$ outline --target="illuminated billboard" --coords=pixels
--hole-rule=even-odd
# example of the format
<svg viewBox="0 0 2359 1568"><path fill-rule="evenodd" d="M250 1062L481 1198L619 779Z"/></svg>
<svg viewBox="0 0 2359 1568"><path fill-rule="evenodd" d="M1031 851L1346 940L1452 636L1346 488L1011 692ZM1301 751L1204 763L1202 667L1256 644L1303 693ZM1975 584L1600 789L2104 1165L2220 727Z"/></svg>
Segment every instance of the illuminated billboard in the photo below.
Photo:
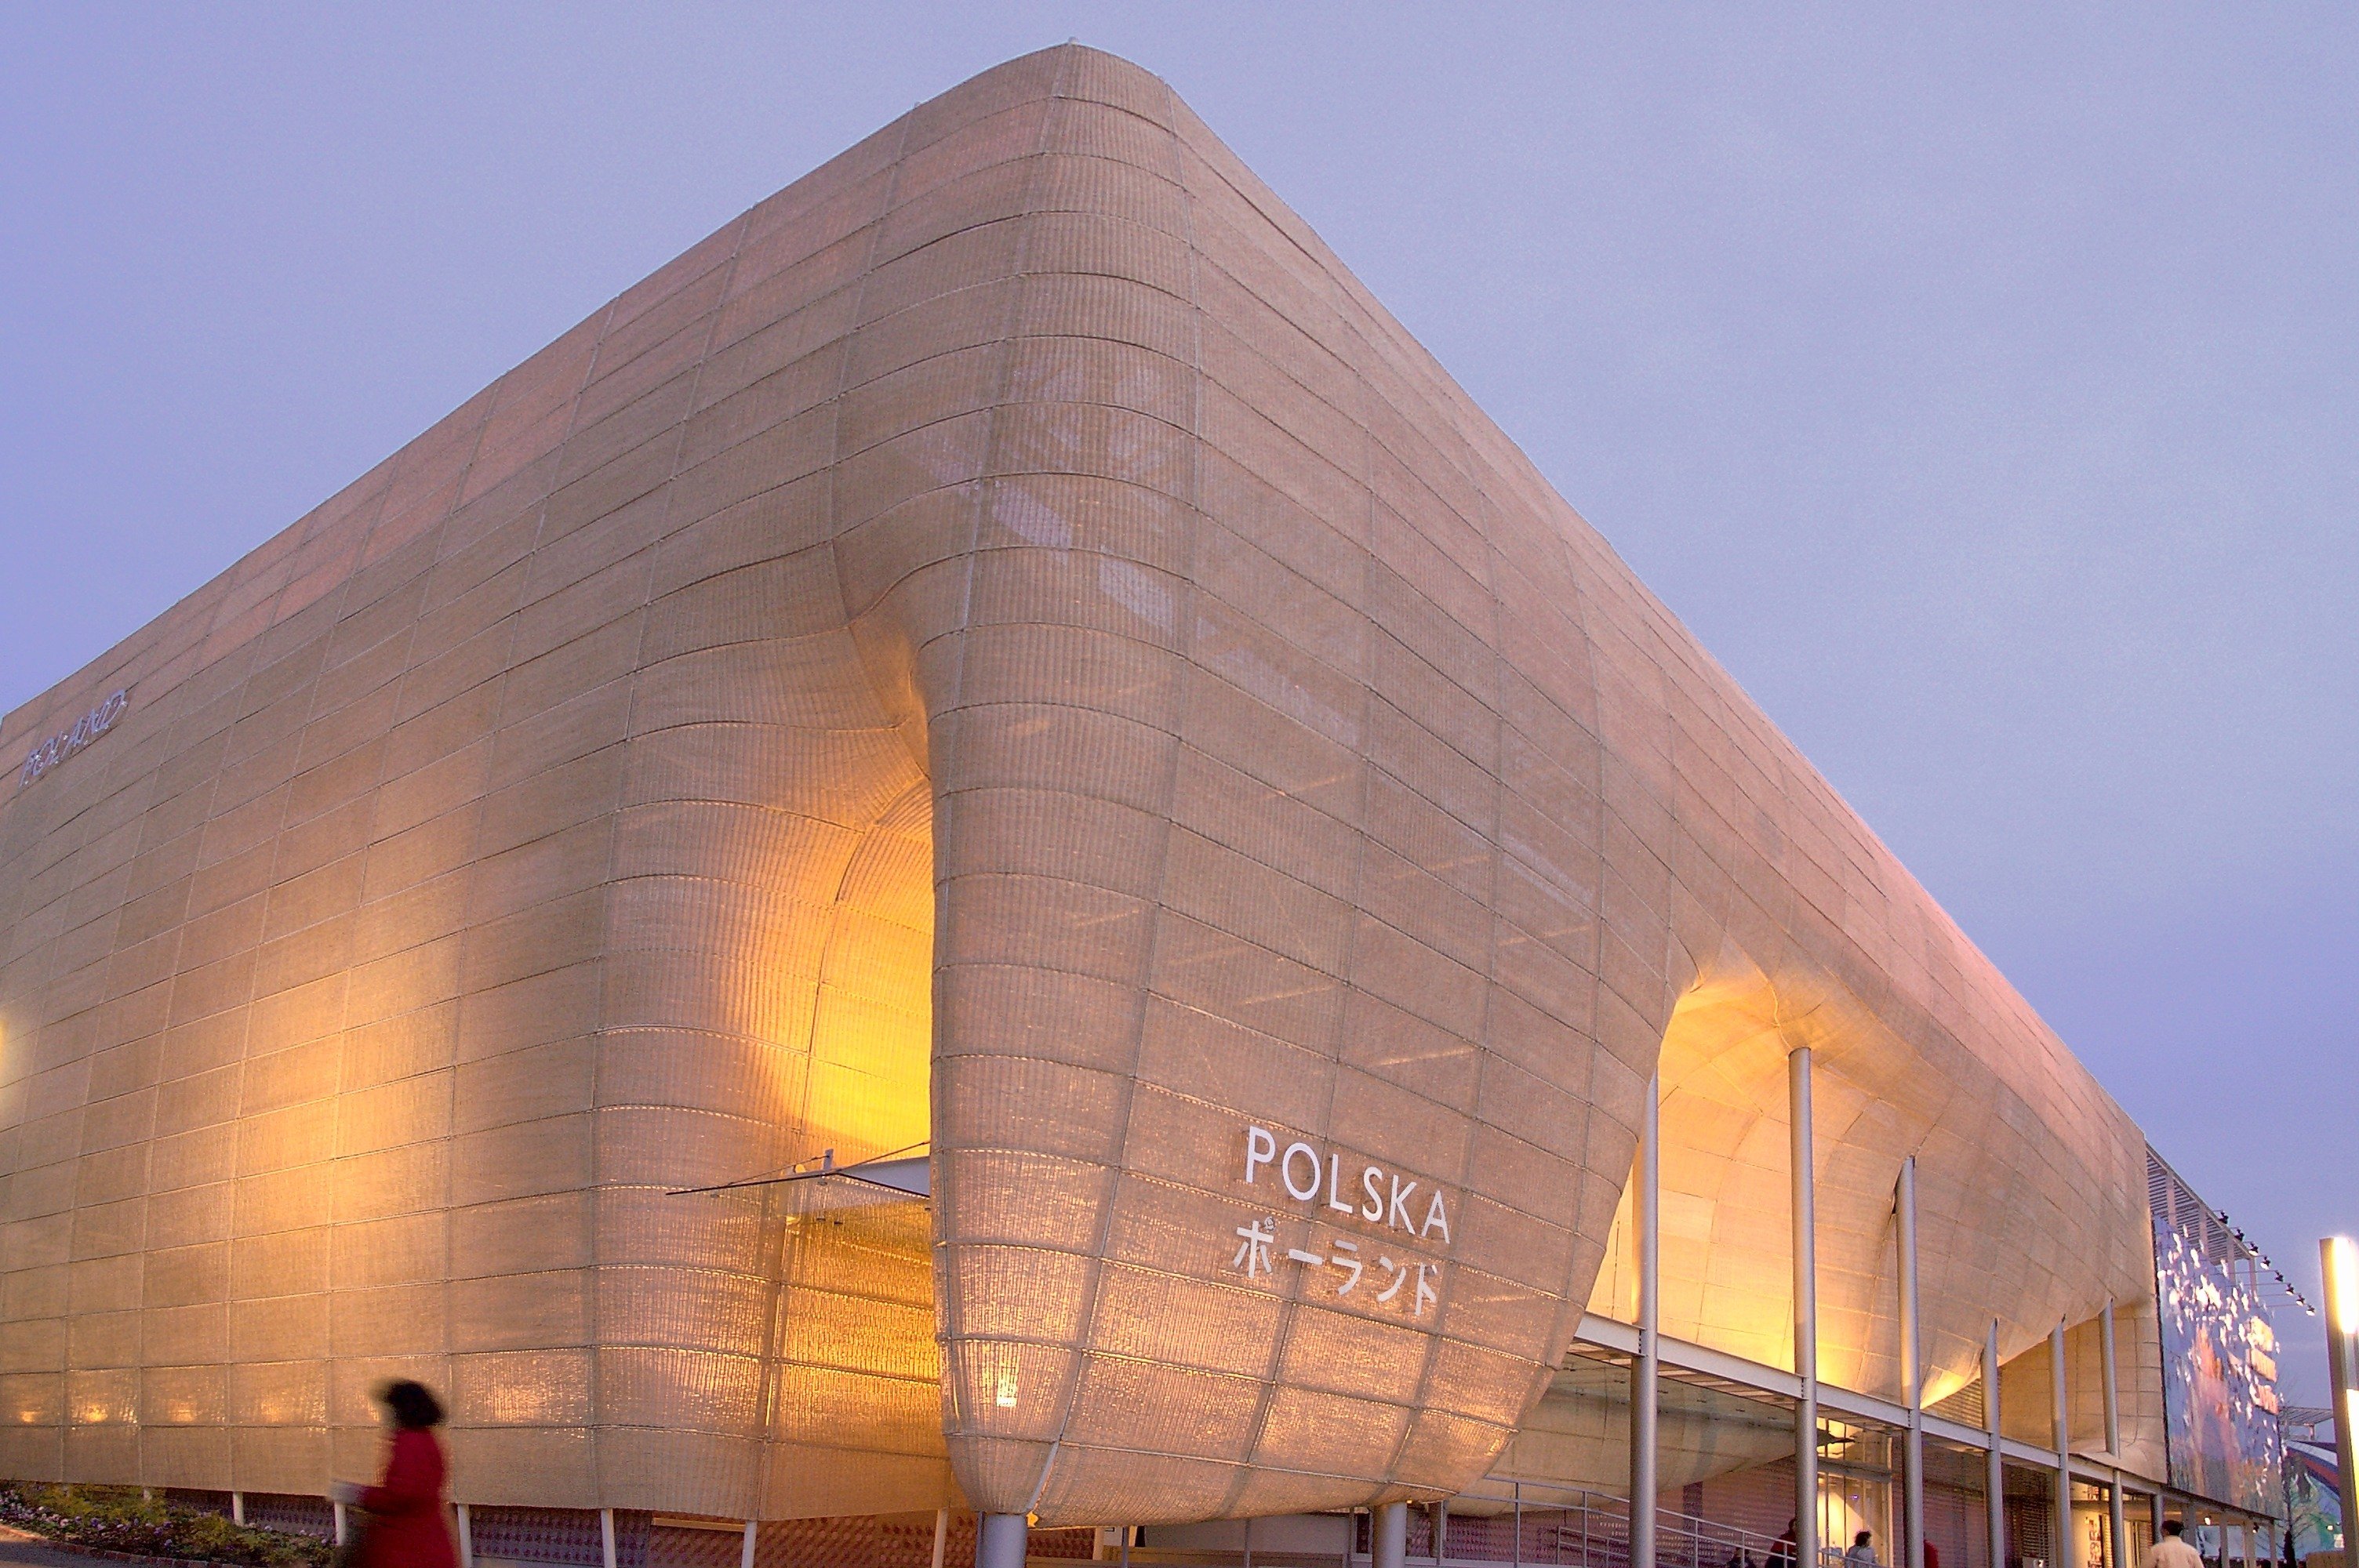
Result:
<svg viewBox="0 0 2359 1568"><path fill-rule="evenodd" d="M2154 1232L2169 1484L2201 1498L2273 1514L2280 1508L2282 1452L2275 1386L2275 1337L2255 1291L2226 1266L2211 1261L2183 1232L2157 1213Z"/></svg>
<svg viewBox="0 0 2359 1568"><path fill-rule="evenodd" d="M2294 1561L2305 1561L2312 1552L2342 1550L2343 1537L2338 1474L2333 1460L2324 1454L2294 1444L2286 1450L2287 1477L2286 1489L2295 1542Z"/></svg>

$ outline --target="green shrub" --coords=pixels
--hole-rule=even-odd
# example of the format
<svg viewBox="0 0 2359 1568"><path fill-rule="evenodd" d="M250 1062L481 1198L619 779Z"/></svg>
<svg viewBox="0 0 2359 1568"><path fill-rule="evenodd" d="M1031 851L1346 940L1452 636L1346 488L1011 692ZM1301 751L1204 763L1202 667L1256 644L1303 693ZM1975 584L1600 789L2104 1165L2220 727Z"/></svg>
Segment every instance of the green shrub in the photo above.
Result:
<svg viewBox="0 0 2359 1568"><path fill-rule="evenodd" d="M326 1542L306 1535L236 1524L220 1515L144 1496L136 1487L0 1483L0 1520L52 1538L91 1547L141 1555L234 1564L240 1568L326 1568L332 1552Z"/></svg>

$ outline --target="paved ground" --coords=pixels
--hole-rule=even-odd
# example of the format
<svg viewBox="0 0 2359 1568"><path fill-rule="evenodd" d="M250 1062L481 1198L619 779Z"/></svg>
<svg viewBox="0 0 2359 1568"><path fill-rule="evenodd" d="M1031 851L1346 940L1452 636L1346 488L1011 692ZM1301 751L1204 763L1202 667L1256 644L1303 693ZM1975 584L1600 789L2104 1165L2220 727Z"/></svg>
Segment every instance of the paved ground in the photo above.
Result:
<svg viewBox="0 0 2359 1568"><path fill-rule="evenodd" d="M92 1568L93 1559L87 1555L63 1551L37 1539L11 1534L0 1536L0 1563L18 1565L22 1568Z"/></svg>
<svg viewBox="0 0 2359 1568"><path fill-rule="evenodd" d="M87 1554L63 1551L30 1534L0 1525L0 1563L16 1568L97 1568L102 1561Z"/></svg>

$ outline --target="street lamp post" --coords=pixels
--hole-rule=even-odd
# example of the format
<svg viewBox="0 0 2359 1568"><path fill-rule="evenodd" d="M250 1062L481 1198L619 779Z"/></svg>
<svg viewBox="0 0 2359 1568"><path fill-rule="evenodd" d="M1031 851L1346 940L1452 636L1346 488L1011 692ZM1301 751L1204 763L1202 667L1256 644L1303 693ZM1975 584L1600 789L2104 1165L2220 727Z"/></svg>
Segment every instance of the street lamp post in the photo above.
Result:
<svg viewBox="0 0 2359 1568"><path fill-rule="evenodd" d="M2335 1429L2344 1559L2347 1565L2354 1548L2359 1548L2359 1465L2354 1465L2354 1423L2359 1412L2354 1402L2354 1371L2359 1368L2359 1243L2341 1235L2321 1240L2327 1325L2328 1355Z"/></svg>

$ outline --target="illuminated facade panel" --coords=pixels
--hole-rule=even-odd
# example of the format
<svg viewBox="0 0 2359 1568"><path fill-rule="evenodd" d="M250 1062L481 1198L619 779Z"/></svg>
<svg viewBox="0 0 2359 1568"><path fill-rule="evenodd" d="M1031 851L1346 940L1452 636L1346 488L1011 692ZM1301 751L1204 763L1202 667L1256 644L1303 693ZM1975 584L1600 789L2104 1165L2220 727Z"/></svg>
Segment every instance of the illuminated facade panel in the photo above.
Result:
<svg viewBox="0 0 2359 1568"><path fill-rule="evenodd" d="M1645 1085L1662 1076L1666 1332L1790 1366L1784 1057L1816 1053L1822 1368L1861 1390L1893 1380L1890 1202L1902 1159L1919 1167L1930 1398L1963 1384L1995 1317L2009 1355L2154 1289L2137 1130L1817 773L1338 260L1157 78L1071 46L1009 62L920 107L700 243L0 730L0 747L48 747L0 807L0 1077L8 1227L0 1295L0 1471L305 1493L370 1462L369 1383L399 1372L450 1389L460 1497L770 1519L967 1505L1062 1524L1263 1515L1451 1494L1485 1476L1554 1378L1583 1311L1618 1299L1615 1230ZM762 1186L679 1195L821 1159L843 1164L929 1151L928 1198L840 1208Z"/></svg>

